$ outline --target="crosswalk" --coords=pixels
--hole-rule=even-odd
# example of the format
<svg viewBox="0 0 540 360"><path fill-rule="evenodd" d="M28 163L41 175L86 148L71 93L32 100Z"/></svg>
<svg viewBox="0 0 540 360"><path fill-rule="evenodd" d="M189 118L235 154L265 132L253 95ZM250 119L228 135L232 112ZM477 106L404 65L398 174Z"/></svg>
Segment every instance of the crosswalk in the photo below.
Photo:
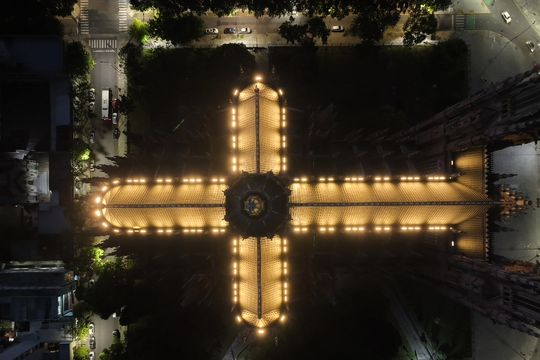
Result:
<svg viewBox="0 0 540 360"><path fill-rule="evenodd" d="M128 21L128 16L127 12L128 8L128 0L118 0L118 4L119 10L118 14L119 24L119 32L126 32L128 28L127 19Z"/></svg>
<svg viewBox="0 0 540 360"><path fill-rule="evenodd" d="M112 39L108 38L110 39L90 39L89 41L89 45L93 53L94 52L115 52L117 48L117 41L116 39Z"/></svg>
<svg viewBox="0 0 540 360"><path fill-rule="evenodd" d="M456 14L454 17L454 30L457 31L463 31L465 28L465 15L461 14Z"/></svg>
<svg viewBox="0 0 540 360"><path fill-rule="evenodd" d="M80 34L83 35L88 35L89 33L89 27L88 6L88 1L90 0L80 0L80 24L79 22L80 30Z"/></svg>

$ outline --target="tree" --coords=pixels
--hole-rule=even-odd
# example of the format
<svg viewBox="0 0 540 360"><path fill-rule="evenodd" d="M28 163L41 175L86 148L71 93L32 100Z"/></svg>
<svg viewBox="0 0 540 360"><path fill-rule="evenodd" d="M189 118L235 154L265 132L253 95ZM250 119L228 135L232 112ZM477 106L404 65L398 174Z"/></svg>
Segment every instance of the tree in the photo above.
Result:
<svg viewBox="0 0 540 360"><path fill-rule="evenodd" d="M279 33L283 38L287 40L287 43L295 44L297 42L301 43L306 36L307 26L305 25L299 25L293 24L292 20L288 20L280 25L279 30L278 28Z"/></svg>
<svg viewBox="0 0 540 360"><path fill-rule="evenodd" d="M365 42L376 42L382 39L384 32L387 28L396 24L400 16L399 10L396 8L386 8L370 7L365 9L358 15L354 19L350 29L351 33L361 38Z"/></svg>
<svg viewBox="0 0 540 360"><path fill-rule="evenodd" d="M437 20L433 13L433 9L421 4L420 6L414 7L411 12L411 16L407 20L404 26L404 33L403 44L406 46L412 46L422 42L431 34L435 33L437 26Z"/></svg>
<svg viewBox="0 0 540 360"><path fill-rule="evenodd" d="M88 347L83 345L81 346L77 346L73 348L73 359L76 360L88 360L90 355L90 351Z"/></svg>
<svg viewBox="0 0 540 360"><path fill-rule="evenodd" d="M330 30L326 26L324 22L323 17L316 16L309 19L307 23L307 33L311 34L312 38L320 38L323 44L327 44L328 37L330 34Z"/></svg>
<svg viewBox="0 0 540 360"><path fill-rule="evenodd" d="M152 20L148 23L151 35L170 41L174 44L181 45L189 43L200 38L204 35L204 22L198 17L190 13L179 15L170 15L161 13L157 18Z"/></svg>
<svg viewBox="0 0 540 360"><path fill-rule="evenodd" d="M127 359L126 351L126 347L125 343L121 341L117 341L112 344L109 348L104 349L99 358L101 360L122 360Z"/></svg>
<svg viewBox="0 0 540 360"><path fill-rule="evenodd" d="M133 39L139 43L139 44L144 45L148 40L150 34L149 29L148 23L142 21L136 18L135 18L132 23L129 27L128 32L130 39Z"/></svg>
<svg viewBox="0 0 540 360"><path fill-rule="evenodd" d="M69 75L73 78L78 77L84 77L90 72L94 65L93 59L80 42L77 41L75 42L66 43L64 56L65 58L65 69L68 75Z"/></svg>

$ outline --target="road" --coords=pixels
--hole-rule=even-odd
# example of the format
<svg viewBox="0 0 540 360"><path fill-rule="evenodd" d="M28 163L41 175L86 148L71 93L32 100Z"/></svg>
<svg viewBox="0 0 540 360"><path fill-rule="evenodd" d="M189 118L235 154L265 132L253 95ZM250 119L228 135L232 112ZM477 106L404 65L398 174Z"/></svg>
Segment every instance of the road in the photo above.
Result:
<svg viewBox="0 0 540 360"><path fill-rule="evenodd" d="M126 154L126 145L127 141L124 134L126 119L120 115L119 128L121 132L120 139L116 140L112 135L113 124L101 120L101 111L102 89L112 89L113 97L117 99L122 90L122 81L123 75L118 65L118 52L125 38L125 34L120 32L121 27L127 28L125 21L120 21L122 14L127 15L126 9L122 9L123 0L110 1L106 0L92 0L86 3L88 10L88 34L85 38L95 62L95 66L91 74L91 82L96 91L95 112L97 116L93 123L96 134L96 141L93 148L96 159L96 165L102 165L112 163L106 158L112 156L122 156ZM106 177L107 175L98 169L92 176L99 177Z"/></svg>
<svg viewBox="0 0 540 360"><path fill-rule="evenodd" d="M122 330L119 323L119 318L111 317L106 320L101 319L98 315L93 315L91 320L95 325L95 331L96 345L95 354L97 359L103 350L111 346L113 342L114 338L112 332L116 329Z"/></svg>

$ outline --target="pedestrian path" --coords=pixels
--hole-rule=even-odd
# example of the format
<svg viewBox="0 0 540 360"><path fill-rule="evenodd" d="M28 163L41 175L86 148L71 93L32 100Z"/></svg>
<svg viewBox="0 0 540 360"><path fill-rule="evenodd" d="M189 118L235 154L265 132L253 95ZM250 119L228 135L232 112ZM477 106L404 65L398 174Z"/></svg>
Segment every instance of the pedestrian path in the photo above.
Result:
<svg viewBox="0 0 540 360"><path fill-rule="evenodd" d="M119 25L119 32L126 32L128 29L128 0L118 0L118 5L119 9L118 13Z"/></svg>
<svg viewBox="0 0 540 360"><path fill-rule="evenodd" d="M88 35L89 33L89 27L88 6L88 1L90 0L80 0L80 34L83 35Z"/></svg>
<svg viewBox="0 0 540 360"><path fill-rule="evenodd" d="M454 30L457 31L463 31L465 28L465 15L457 14L458 15L454 15Z"/></svg>
<svg viewBox="0 0 540 360"><path fill-rule="evenodd" d="M94 52L116 52L117 46L117 41L118 40L109 38L110 39L90 39L89 41L89 45L93 53Z"/></svg>

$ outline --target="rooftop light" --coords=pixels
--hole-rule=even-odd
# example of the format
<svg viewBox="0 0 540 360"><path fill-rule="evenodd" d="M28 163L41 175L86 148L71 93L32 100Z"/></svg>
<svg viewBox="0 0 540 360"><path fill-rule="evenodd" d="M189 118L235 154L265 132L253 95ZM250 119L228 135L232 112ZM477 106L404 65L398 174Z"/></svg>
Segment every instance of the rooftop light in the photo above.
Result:
<svg viewBox="0 0 540 360"><path fill-rule="evenodd" d="M112 230L116 233L119 233L120 231L120 230L115 228L115 229Z"/></svg>
<svg viewBox="0 0 540 360"><path fill-rule="evenodd" d="M157 183L162 183L163 181L163 179L159 178L157 179L156 180Z"/></svg>
<svg viewBox="0 0 540 360"><path fill-rule="evenodd" d="M101 196L100 198L99 196L95 198L95 203L99 204L101 201Z"/></svg>
<svg viewBox="0 0 540 360"><path fill-rule="evenodd" d="M282 89L278 89L278 93L281 95L283 95L283 90Z"/></svg>
<svg viewBox="0 0 540 360"><path fill-rule="evenodd" d="M263 79L261 75L256 75L255 77L255 81L259 82L263 80L261 79Z"/></svg>
<svg viewBox="0 0 540 360"><path fill-rule="evenodd" d="M99 209L95 211L95 215L98 217L100 217L102 214L100 210Z"/></svg>
<svg viewBox="0 0 540 360"><path fill-rule="evenodd" d="M101 189L102 192L104 192L109 188L107 186L103 186Z"/></svg>
<svg viewBox="0 0 540 360"><path fill-rule="evenodd" d="M119 183L119 180L113 180L112 184L113 183L115 185Z"/></svg>
<svg viewBox="0 0 540 360"><path fill-rule="evenodd" d="M108 228L108 224L106 222L102 222L101 226L102 224L102 227L107 228Z"/></svg>
<svg viewBox="0 0 540 360"><path fill-rule="evenodd" d="M233 94L236 96L237 94L238 96L239 90L238 89L235 89Z"/></svg>
<svg viewBox="0 0 540 360"><path fill-rule="evenodd" d="M258 335L264 335L265 333L265 329L259 328L257 331Z"/></svg>

